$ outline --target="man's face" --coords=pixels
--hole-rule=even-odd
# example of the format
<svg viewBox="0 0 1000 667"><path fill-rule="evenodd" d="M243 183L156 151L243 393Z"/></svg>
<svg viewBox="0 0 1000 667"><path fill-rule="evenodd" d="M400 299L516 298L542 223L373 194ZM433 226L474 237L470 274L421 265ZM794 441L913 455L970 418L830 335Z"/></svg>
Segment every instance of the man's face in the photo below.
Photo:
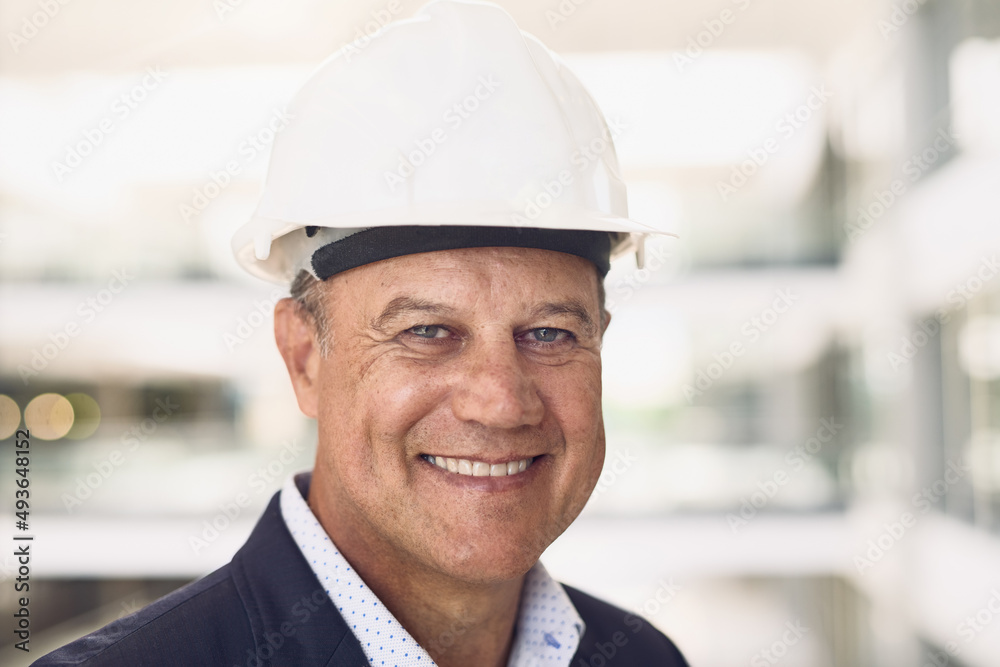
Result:
<svg viewBox="0 0 1000 667"><path fill-rule="evenodd" d="M318 420L319 448L310 501L337 544L346 539L399 563L471 582L494 582L522 575L580 512L595 485L602 468L605 446L601 406L601 313L594 265L576 256L536 249L474 248L410 255L362 266L331 278L324 287L324 302L329 331L329 355L310 357L316 380L306 389L295 383L301 407Z"/></svg>

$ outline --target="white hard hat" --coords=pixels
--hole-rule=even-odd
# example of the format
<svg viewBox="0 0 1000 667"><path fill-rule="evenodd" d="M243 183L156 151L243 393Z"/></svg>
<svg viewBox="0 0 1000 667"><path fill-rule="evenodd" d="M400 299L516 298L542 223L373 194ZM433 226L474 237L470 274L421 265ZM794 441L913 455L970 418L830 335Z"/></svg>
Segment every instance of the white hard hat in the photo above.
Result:
<svg viewBox="0 0 1000 667"><path fill-rule="evenodd" d="M252 274L286 285L304 268L320 279L355 266L403 254L455 247L510 245L561 250L593 259L606 274L607 257L632 249L640 251L644 234L663 232L628 219L626 193L608 127L593 99L560 59L533 36L521 32L506 11L491 3L453 0L436 0L423 7L413 18L388 25L367 42L347 47L324 62L297 94L288 110L292 122L275 138L265 188L253 218L235 233L232 244L238 262ZM604 252L604 266L593 255Z"/></svg>

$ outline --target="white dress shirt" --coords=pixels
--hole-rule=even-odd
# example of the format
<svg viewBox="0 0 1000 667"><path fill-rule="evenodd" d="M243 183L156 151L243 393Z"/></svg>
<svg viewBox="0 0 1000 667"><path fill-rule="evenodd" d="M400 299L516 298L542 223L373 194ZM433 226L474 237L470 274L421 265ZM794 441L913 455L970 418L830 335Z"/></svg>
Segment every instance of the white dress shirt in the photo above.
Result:
<svg viewBox="0 0 1000 667"><path fill-rule="evenodd" d="M435 664L427 652L410 635L371 590L341 554L311 511L294 478L290 476L282 489L280 503L282 516L293 538L318 579L359 642L372 667L417 667ZM525 576L515 635L508 667L569 667L584 632L584 624L563 587L551 578L539 562ZM461 640L456 631L455 636L441 635L440 645L445 647Z"/></svg>

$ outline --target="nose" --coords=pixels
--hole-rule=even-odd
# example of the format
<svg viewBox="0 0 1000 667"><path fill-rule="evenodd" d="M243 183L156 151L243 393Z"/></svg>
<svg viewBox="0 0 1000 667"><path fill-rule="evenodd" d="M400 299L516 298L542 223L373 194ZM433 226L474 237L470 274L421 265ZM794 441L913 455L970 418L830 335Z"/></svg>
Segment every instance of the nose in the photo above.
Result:
<svg viewBox="0 0 1000 667"><path fill-rule="evenodd" d="M488 344L477 345L477 349L467 350L466 362L452 394L452 412L458 420L475 422L488 427L509 429L527 425L532 426L541 423L544 413L544 405L530 372L530 364L519 352L513 340Z"/></svg>

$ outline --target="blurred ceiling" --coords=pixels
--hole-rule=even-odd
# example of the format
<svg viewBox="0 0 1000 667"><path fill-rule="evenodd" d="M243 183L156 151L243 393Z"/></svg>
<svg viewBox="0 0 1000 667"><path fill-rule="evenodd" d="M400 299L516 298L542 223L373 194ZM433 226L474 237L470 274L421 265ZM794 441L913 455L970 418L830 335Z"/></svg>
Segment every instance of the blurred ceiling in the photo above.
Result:
<svg viewBox="0 0 1000 667"><path fill-rule="evenodd" d="M271 3L260 0L177 0L170 2L146 0L7 0L0 4L0 30L7 40L0 56L0 75L37 76L74 70L133 71L137 63L155 62L168 69L263 64L316 63L356 36L374 16L409 17L424 3L419 0L366 0L344 3L298 0ZM867 29L878 35L877 20L889 12L888 3L853 0L800 2L795 0L717 0L709 3L667 0L499 0L524 30L534 34L557 52L683 50L702 31L712 27L721 34L711 40L710 49L740 49L795 50L821 62L855 33ZM31 35L21 43L10 35ZM729 23L719 30L722 12ZM42 28L34 32L31 19ZM42 14L47 5L51 18Z"/></svg>

